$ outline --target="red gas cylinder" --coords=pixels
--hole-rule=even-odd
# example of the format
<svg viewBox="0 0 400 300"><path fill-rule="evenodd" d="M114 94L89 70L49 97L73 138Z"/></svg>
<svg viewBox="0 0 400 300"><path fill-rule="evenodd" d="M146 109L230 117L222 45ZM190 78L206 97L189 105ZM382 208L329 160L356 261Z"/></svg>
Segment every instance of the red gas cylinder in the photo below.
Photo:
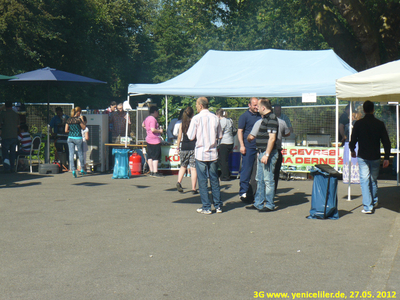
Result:
<svg viewBox="0 0 400 300"><path fill-rule="evenodd" d="M142 166L141 165L141 156L135 152L133 152L129 159L129 166L131 173L131 175L140 175L141 173Z"/></svg>

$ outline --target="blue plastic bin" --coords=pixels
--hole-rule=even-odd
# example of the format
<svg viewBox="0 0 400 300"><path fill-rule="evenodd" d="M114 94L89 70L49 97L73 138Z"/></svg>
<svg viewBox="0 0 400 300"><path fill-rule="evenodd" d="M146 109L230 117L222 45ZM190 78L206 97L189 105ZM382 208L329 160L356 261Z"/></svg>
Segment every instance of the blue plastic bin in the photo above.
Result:
<svg viewBox="0 0 400 300"><path fill-rule="evenodd" d="M129 179L130 177L129 162L129 153L130 149L125 149L113 148L112 153L115 157L114 158L114 167L112 179Z"/></svg>
<svg viewBox="0 0 400 300"><path fill-rule="evenodd" d="M240 152L232 152L229 154L229 158L228 163L231 174L235 176L239 174L240 168L240 164L241 156Z"/></svg>
<svg viewBox="0 0 400 300"><path fill-rule="evenodd" d="M337 206L338 201L337 196L337 192L338 180L337 176L333 177L332 174L323 171L315 165L315 170L310 172L314 179L312 189L311 206L310 215L306 218L313 219L338 219L339 217Z"/></svg>

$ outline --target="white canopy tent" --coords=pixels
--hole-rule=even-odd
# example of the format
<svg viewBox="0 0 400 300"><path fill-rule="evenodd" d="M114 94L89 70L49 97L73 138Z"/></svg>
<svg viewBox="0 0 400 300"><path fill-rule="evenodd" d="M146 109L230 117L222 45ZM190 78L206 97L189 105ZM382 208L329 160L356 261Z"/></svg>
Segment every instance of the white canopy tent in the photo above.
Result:
<svg viewBox="0 0 400 300"><path fill-rule="evenodd" d="M222 51L210 50L195 64L191 68L179 75L165 82L156 84L129 84L128 91L128 96L143 95L166 95L166 115L168 115L168 95L183 96L248 97L301 97L303 93L315 93L319 96L336 96L335 81L337 79L357 72L331 50L302 51L269 49L264 50L242 51ZM168 124L166 120L166 129Z"/></svg>
<svg viewBox="0 0 400 300"><path fill-rule="evenodd" d="M341 100L356 101L364 101L368 100L376 102L394 102L396 103L397 145L397 186L399 183L399 111L400 89L400 60L388 63L351 75L341 78L336 81L336 91L337 99ZM351 113L350 115L350 123L351 121Z"/></svg>
<svg viewBox="0 0 400 300"><path fill-rule="evenodd" d="M130 84L128 88L128 95L148 94L159 95L192 96L196 97L203 96L228 97L250 97L254 96L265 97L301 97L303 93L317 93L317 96L336 96L335 80L357 72L331 50L303 51L268 49L265 50L241 51L222 51L210 50L195 64L187 71L165 82L156 84Z"/></svg>

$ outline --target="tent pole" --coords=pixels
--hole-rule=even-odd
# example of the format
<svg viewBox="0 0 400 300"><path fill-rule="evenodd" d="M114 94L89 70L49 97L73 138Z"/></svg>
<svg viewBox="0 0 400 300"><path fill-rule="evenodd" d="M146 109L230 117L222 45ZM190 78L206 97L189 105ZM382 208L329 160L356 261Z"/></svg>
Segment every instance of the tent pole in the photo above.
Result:
<svg viewBox="0 0 400 300"><path fill-rule="evenodd" d="M50 126L49 121L50 123L49 116L49 97L50 99L49 92L50 86L48 82L47 87L48 93L47 110L47 143L46 147L47 151L45 161L45 163L50 163L50 135L49 130L50 132Z"/></svg>
<svg viewBox="0 0 400 300"><path fill-rule="evenodd" d="M166 114L165 123L165 130L167 130L168 126L168 97L166 94L165 99L165 113L166 111L165 116Z"/></svg>
<svg viewBox="0 0 400 300"><path fill-rule="evenodd" d="M128 130L128 125L129 121L128 123L129 117L129 111L127 108L126 113L126 123L125 138L125 148L127 148ZM129 102L129 96L128 94L127 98L128 104Z"/></svg>
<svg viewBox="0 0 400 300"><path fill-rule="evenodd" d="M397 104L396 107L396 112L397 134L397 167L397 186L399 186L399 104Z"/></svg>
<svg viewBox="0 0 400 300"><path fill-rule="evenodd" d="M339 137L338 133L339 129L339 101L337 97L336 98L336 117L335 124L336 122L335 140L335 149L336 153L335 168L337 172L338 170L338 166L339 152L338 141Z"/></svg>
<svg viewBox="0 0 400 300"><path fill-rule="evenodd" d="M348 148L349 162L349 169L348 193L348 197L347 201L351 201L351 166L352 168L351 159L352 159L351 154L350 148ZM349 117L349 135L348 140L349 138L348 146L350 141L352 129L351 125L352 123L352 107L351 102L349 102L350 106Z"/></svg>

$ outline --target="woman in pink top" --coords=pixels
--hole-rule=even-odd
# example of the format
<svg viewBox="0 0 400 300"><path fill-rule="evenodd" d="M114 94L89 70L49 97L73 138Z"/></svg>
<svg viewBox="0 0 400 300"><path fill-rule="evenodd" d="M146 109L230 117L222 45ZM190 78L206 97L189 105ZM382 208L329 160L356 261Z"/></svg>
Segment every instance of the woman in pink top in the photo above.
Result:
<svg viewBox="0 0 400 300"><path fill-rule="evenodd" d="M157 106L151 106L149 111L150 115L143 121L142 127L146 129L147 154L149 167L150 171L150 176L155 177L163 177L163 175L158 172L158 163L161 158L161 134L163 133L163 129L160 129L156 118L160 115L159 114Z"/></svg>

